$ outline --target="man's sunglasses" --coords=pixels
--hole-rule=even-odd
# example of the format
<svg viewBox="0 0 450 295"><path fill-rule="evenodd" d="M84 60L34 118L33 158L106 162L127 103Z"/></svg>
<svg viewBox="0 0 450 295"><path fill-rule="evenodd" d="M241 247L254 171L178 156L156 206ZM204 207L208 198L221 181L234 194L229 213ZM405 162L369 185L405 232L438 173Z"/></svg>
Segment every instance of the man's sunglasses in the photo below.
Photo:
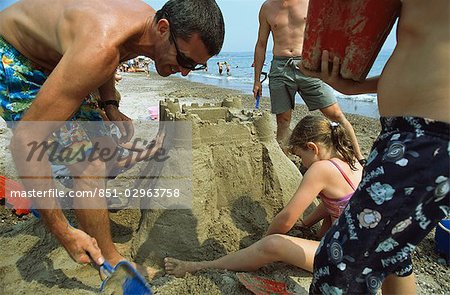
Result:
<svg viewBox="0 0 450 295"><path fill-rule="evenodd" d="M192 71L203 70L208 66L205 64L200 64L194 61L190 58L183 54L179 49L174 35L172 30L170 28L170 36L175 46L177 54L176 58L179 65L180 66L184 68Z"/></svg>

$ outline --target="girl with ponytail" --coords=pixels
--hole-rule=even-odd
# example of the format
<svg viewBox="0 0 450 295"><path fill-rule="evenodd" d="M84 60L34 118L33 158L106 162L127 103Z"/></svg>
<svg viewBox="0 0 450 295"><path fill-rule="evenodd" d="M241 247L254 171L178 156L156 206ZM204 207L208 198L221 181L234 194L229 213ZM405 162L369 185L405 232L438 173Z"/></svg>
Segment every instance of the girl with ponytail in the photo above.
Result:
<svg viewBox="0 0 450 295"><path fill-rule="evenodd" d="M319 195L322 202L310 216L301 221L304 227L310 226L324 219L319 235L323 235L342 212L362 178L362 167L357 160L350 140L344 128L337 123L329 121L326 117L307 116L301 120L293 130L289 143L291 147L291 152L301 157L303 163L308 169L304 175L301 183L293 197L283 210L276 215L263 238L250 246L212 261L184 261L169 257L165 258L165 268L167 273L180 277L203 269L225 269L237 271L253 271L269 263L276 262L282 262L296 266L312 272L313 268L314 254L319 246L319 242L285 235L294 225L314 199Z"/></svg>
<svg viewBox="0 0 450 295"><path fill-rule="evenodd" d="M305 116L297 125L294 129L289 141L291 152L302 158L303 165L308 168L299 190L304 186L310 192L307 197L303 197L307 202L311 202L315 192L320 196L321 203L310 216L300 221L304 227L309 227L323 219L322 227L318 235L321 238L331 225L341 214L352 196L360 181L362 176L362 167L357 160L352 143L344 128L338 123L330 121L327 118L318 116Z"/></svg>

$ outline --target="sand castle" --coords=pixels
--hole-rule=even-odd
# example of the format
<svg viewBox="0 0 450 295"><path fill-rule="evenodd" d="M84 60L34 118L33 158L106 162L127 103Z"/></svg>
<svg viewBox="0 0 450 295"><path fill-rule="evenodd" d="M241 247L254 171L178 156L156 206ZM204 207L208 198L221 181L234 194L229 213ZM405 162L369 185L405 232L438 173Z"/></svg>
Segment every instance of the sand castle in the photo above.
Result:
<svg viewBox="0 0 450 295"><path fill-rule="evenodd" d="M192 183L191 208L176 210L146 210L142 215L139 228L133 238L132 253L137 260L152 265L167 255L187 259L201 259L212 258L248 245L261 237L273 216L281 209L292 196L301 181L301 175L296 167L283 153L276 140L270 114L265 112L243 110L239 99L226 99L222 103L200 105L196 104L180 106L178 101L166 100L160 103L160 121L189 122L190 130L175 127L172 148L168 153L170 158L161 168L161 175L168 175L167 170L173 168L182 159L192 157L192 175L187 176ZM189 145L182 146L191 139L191 150ZM165 182L163 177L157 181Z"/></svg>

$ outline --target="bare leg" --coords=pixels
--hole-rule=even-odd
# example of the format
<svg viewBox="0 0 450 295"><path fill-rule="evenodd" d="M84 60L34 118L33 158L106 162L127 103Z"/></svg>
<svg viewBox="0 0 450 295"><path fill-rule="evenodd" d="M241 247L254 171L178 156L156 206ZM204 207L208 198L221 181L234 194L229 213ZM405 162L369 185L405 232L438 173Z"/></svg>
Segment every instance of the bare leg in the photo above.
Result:
<svg viewBox="0 0 450 295"><path fill-rule="evenodd" d="M79 222L81 229L97 240L98 245L104 256L112 265L124 259L116 249L112 241L110 226L109 215L106 207L106 199L97 197L95 198L75 198L74 203L75 213ZM105 179L99 176L101 173L106 171L106 164L98 160L87 163L79 163L69 166L72 174L79 177L75 179L74 191L85 192L93 191L95 188L100 189L105 189Z"/></svg>
<svg viewBox="0 0 450 295"><path fill-rule="evenodd" d="M266 264L279 261L299 267L312 272L314 256L320 242L276 234L265 237L247 248L229 254L213 261L205 261L197 262L183 261L168 257L165 260L165 268L167 273L174 275L178 277L182 277L187 273L192 273L204 269L226 269L236 271L253 271L258 269Z"/></svg>
<svg viewBox="0 0 450 295"><path fill-rule="evenodd" d="M276 113L277 129L277 140L280 145L280 146L285 153L287 153L287 147L290 134L290 125L292 114L292 110L283 113L277 114Z"/></svg>
<svg viewBox="0 0 450 295"><path fill-rule="evenodd" d="M343 113L340 108L338 104L339 103L336 103L320 110L326 117L333 121L340 123L344 127L348 134L352 143L356 156L358 160L364 159L364 157L361 152L356 136L356 135L352 126Z"/></svg>
<svg viewBox="0 0 450 295"><path fill-rule="evenodd" d="M414 274L412 274L406 277L400 277L393 274L392 274L388 276L387 276L382 285L382 294L397 294L401 295L404 294L416 294L416 289L415 278Z"/></svg>
<svg viewBox="0 0 450 295"><path fill-rule="evenodd" d="M112 240L110 225L109 214L106 208L106 199L95 197L93 198L75 198L74 203L75 213L81 229L94 238L95 238L104 258L113 266L125 259L117 250ZM101 189L105 189L105 179L97 176L106 171L106 164L98 160L87 163L77 163L69 167L73 175L78 176L75 182L74 190L84 192L92 191L96 188ZM147 268L134 264L137 269L145 276L152 278L157 271L148 267Z"/></svg>

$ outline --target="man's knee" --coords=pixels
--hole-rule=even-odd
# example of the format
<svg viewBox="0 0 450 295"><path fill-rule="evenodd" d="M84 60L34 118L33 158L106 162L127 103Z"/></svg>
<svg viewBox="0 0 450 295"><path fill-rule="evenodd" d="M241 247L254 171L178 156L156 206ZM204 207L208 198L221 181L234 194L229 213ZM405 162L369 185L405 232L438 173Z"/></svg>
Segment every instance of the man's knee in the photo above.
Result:
<svg viewBox="0 0 450 295"><path fill-rule="evenodd" d="M325 116L329 119L336 122L342 122L346 121L346 117L337 103L334 104L328 107L319 110L323 113L324 117Z"/></svg>

